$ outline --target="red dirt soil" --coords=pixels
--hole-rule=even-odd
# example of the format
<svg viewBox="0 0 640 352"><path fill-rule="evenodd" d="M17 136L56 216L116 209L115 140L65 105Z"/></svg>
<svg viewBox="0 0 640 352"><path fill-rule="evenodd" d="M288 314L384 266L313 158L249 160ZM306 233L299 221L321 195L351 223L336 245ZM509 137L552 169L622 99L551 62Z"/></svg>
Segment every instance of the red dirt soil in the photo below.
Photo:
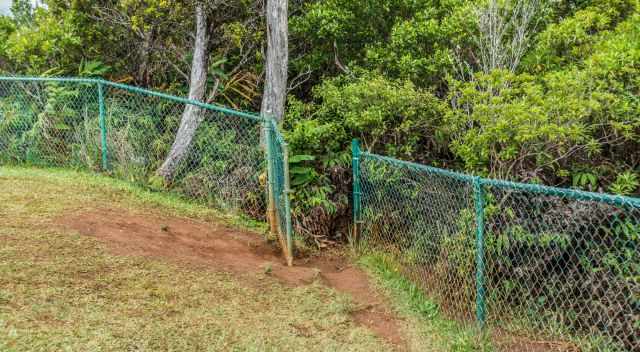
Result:
<svg viewBox="0 0 640 352"><path fill-rule="evenodd" d="M368 277L364 272L348 264L346 260L337 256L327 256L300 260L291 267L287 267L279 251L254 233L243 231L219 224L197 221L185 218L136 213L125 210L106 209L70 214L55 220L55 224L65 229L75 231L83 235L92 236L105 243L116 254L146 256L167 259L186 264L202 265L213 270L242 274L264 273L270 267L270 273L285 284L295 286L309 284L319 279L328 286L336 290L350 295L358 308L351 314L355 322L368 328L387 341L398 350L406 350L407 346L400 329L402 322L391 310L384 300L371 288Z"/></svg>

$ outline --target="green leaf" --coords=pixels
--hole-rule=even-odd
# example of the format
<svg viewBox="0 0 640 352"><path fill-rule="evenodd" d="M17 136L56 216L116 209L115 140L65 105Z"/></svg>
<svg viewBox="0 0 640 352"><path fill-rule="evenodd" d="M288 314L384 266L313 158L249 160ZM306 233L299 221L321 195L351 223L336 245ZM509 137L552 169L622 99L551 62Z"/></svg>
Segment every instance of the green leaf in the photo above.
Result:
<svg viewBox="0 0 640 352"><path fill-rule="evenodd" d="M309 183L310 182L315 178L314 175L310 174L305 174L303 175L297 176L293 178L291 182L292 186L298 186Z"/></svg>
<svg viewBox="0 0 640 352"><path fill-rule="evenodd" d="M303 161L311 161L315 160L315 157L311 155L296 155L289 158L289 163L297 163Z"/></svg>
<svg viewBox="0 0 640 352"><path fill-rule="evenodd" d="M60 122L59 122L55 124L55 128L59 130L70 130L71 128L70 126L64 123Z"/></svg>
<svg viewBox="0 0 640 352"><path fill-rule="evenodd" d="M304 174L313 173L315 169L308 167L297 166L295 167L290 168L290 174L296 175L297 174Z"/></svg>

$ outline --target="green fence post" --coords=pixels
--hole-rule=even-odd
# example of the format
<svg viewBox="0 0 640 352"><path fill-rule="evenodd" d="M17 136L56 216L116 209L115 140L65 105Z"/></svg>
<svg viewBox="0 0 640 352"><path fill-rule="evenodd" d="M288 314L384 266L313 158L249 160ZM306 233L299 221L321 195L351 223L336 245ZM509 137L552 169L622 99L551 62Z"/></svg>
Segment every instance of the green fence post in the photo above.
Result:
<svg viewBox="0 0 640 352"><path fill-rule="evenodd" d="M486 313L485 280L484 273L485 269L484 246L484 214L485 198L483 189L482 180L480 177L475 177L473 180L475 206L476 228L476 312L476 316L480 329L484 329Z"/></svg>
<svg viewBox="0 0 640 352"><path fill-rule="evenodd" d="M283 155L284 183L284 189L285 215L286 228L285 230L287 246L287 262L288 266L293 266L293 250L292 227L291 213L290 200L290 195L291 191L290 187L289 164L289 149L287 143L283 143L282 148Z"/></svg>
<svg viewBox="0 0 640 352"><path fill-rule="evenodd" d="M263 123L263 130L265 146L265 151L267 162L267 196L268 200L267 209L267 219L269 223L271 233L277 235L278 227L276 219L274 184L275 180L273 158L271 126L271 122L268 118L264 118Z"/></svg>
<svg viewBox="0 0 640 352"><path fill-rule="evenodd" d="M102 161L102 165L103 171L108 171L108 153L106 123L105 110L105 106L103 89L103 85L100 81L97 85L98 87L99 113L99 122L101 133L101 139Z"/></svg>
<svg viewBox="0 0 640 352"><path fill-rule="evenodd" d="M360 144L357 139L352 139L352 160L353 182L353 233L352 238L354 245L358 242L360 231L361 192L360 181L360 156L361 158Z"/></svg>

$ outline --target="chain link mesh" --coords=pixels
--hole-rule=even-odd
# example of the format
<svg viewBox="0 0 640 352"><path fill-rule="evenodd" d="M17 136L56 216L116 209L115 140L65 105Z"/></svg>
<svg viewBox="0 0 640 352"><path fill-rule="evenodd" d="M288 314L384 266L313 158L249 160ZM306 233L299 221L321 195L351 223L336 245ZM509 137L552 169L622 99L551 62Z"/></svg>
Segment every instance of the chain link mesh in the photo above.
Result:
<svg viewBox="0 0 640 352"><path fill-rule="evenodd" d="M4 163L25 163L42 166L57 166L84 167L96 170L100 164L95 162L100 154L100 141L94 137L99 136L98 117L98 97L96 85L66 82L51 82L47 84L29 81L0 81L0 160Z"/></svg>
<svg viewBox="0 0 640 352"><path fill-rule="evenodd" d="M196 131L188 151L175 170L172 185L172 189L191 198L201 200L212 206L229 211L238 210L255 218L263 218L265 206L264 188L260 184L260 176L265 170L265 156L259 142L261 124L259 120L252 120L239 116L202 108L198 112L202 120ZM146 183L155 173L167 156L174 141L186 104L168 100L161 97L142 94L117 87L105 87L107 134L110 168L114 175L140 183Z"/></svg>
<svg viewBox="0 0 640 352"><path fill-rule="evenodd" d="M360 248L389 256L404 269L404 273L423 289L438 305L441 314L460 323L460 328L466 330L484 326L484 332L477 337L496 351L640 351L640 199L612 196L554 188L483 179L366 153L359 156L358 185L361 189L360 211L355 216L361 227Z"/></svg>
<svg viewBox="0 0 640 352"><path fill-rule="evenodd" d="M0 163L26 164L38 166L69 167L94 171L104 171L118 178L154 188L161 187L216 208L264 221L267 205L266 188L268 167L272 167L278 218L281 223L278 227L280 233L286 234L286 223L290 216L284 204L288 201L285 184L287 178L283 152L284 140L273 123L267 119L268 131L273 137L267 152L260 142L265 118L195 102L155 92L99 80L18 78L2 77L0 81ZM201 121L184 156L175 168L170 186L157 181L157 171L168 156L180 125L183 111L188 104L196 107Z"/></svg>
<svg viewBox="0 0 640 352"><path fill-rule="evenodd" d="M267 130L270 135L267 139L271 145L269 149L273 154L271 157L273 170L272 182L276 219L280 233L281 245L287 252L288 259L292 261L291 224L291 219L285 214L290 214L289 195L288 177L287 158L287 145L281 134L277 133L277 128L272 121L267 126Z"/></svg>

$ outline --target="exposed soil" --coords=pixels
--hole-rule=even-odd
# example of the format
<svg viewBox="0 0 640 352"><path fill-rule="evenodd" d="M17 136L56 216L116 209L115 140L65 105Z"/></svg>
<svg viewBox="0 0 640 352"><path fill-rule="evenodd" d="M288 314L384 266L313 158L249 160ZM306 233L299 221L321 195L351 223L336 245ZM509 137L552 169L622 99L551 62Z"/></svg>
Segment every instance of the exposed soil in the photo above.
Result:
<svg viewBox="0 0 640 352"><path fill-rule="evenodd" d="M94 237L103 242L116 254L149 256L172 260L187 264L203 265L213 270L242 274L269 273L288 285L297 286L311 283L318 279L326 285L351 296L358 309L351 313L354 321L368 328L400 350L406 350L406 343L400 331L402 320L394 314L384 300L371 287L367 275L338 256L324 256L300 260L288 268L278 250L253 233L243 231L224 225L197 221L185 218L136 213L119 209L104 209L68 214L53 221L58 226L85 235Z"/></svg>

